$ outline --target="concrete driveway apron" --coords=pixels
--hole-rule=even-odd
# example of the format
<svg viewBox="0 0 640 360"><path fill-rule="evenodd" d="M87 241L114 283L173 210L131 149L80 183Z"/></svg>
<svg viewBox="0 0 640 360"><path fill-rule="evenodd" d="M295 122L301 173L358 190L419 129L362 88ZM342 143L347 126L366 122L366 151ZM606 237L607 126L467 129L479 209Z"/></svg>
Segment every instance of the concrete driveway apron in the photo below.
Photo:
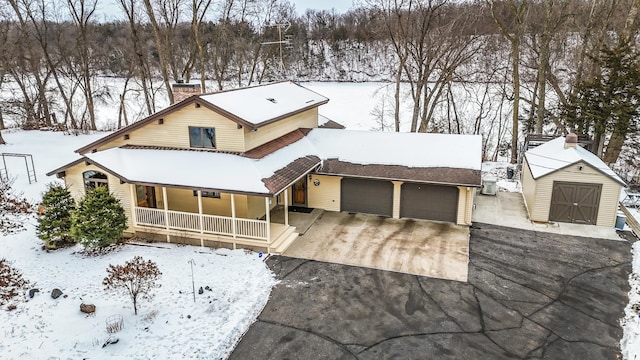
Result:
<svg viewBox="0 0 640 360"><path fill-rule="evenodd" d="M469 227L446 223L406 219L394 219L372 215L324 212L308 231L297 239L283 254L290 257L315 260L405 273L459 281L467 281L469 245Z"/></svg>

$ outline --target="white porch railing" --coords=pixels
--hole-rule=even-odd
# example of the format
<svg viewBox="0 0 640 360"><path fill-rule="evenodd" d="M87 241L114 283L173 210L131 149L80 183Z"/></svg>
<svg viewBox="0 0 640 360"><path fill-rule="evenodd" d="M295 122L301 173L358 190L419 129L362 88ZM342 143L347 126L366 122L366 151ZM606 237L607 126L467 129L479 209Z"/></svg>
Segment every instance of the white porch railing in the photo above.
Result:
<svg viewBox="0 0 640 360"><path fill-rule="evenodd" d="M255 220L251 219L235 218L235 226L233 226L234 218L230 217L184 212L141 207L135 207L135 223L139 226L144 226L199 233L211 234L264 240L268 239L267 232L268 222L263 220Z"/></svg>

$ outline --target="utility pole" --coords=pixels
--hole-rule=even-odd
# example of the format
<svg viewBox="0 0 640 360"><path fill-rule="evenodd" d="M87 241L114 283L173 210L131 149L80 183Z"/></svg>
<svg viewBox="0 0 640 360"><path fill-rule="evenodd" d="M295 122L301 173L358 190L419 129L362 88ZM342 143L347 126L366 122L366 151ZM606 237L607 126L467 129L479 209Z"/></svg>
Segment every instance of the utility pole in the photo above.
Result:
<svg viewBox="0 0 640 360"><path fill-rule="evenodd" d="M290 49L292 45L291 44L293 38L292 35L285 35L283 40L283 34L290 28L291 24L287 21L286 23L282 23L270 25L266 25L266 27L276 27L278 31L278 41L270 41L260 43L263 45L279 45L279 55L280 59L279 66L282 73L284 73L283 50L283 45L286 45L286 49Z"/></svg>

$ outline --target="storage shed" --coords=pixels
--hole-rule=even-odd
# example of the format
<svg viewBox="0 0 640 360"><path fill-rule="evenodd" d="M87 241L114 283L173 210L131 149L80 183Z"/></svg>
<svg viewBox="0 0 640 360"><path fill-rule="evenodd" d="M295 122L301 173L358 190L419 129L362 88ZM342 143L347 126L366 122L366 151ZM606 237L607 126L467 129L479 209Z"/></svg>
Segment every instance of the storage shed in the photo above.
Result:
<svg viewBox="0 0 640 360"><path fill-rule="evenodd" d="M596 155L577 145L577 135L569 134L565 137L560 137L530 150L525 153L522 174L522 191L530 220L540 222L562 222L608 226L615 226L620 192L626 183L617 175L600 159Z"/></svg>

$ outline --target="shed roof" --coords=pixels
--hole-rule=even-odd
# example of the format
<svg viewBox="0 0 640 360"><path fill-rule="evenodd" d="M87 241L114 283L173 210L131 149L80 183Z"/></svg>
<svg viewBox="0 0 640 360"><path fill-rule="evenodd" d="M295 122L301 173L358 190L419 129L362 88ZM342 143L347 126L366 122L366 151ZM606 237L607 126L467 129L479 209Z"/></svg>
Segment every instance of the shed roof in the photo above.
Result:
<svg viewBox="0 0 640 360"><path fill-rule="evenodd" d="M596 155L585 149L579 146L565 148L565 137L559 137L525 152L525 157L531 171L533 178L537 179L565 168L573 164L584 162L624 186L626 185L622 179Z"/></svg>

